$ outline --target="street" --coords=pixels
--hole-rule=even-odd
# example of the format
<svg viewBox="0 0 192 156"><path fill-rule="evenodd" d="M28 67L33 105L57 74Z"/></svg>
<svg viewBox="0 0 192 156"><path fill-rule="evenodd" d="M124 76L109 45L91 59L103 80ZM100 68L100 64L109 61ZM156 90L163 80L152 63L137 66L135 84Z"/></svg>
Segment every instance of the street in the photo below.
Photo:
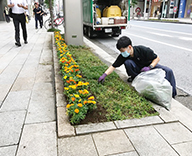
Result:
<svg viewBox="0 0 192 156"><path fill-rule="evenodd" d="M160 64L170 67L173 71L175 75L177 86L180 90L186 92L185 97L190 98L190 100L182 101L182 103L186 103L190 106L187 108L192 108L190 105L191 101L191 97L192 93L192 63L191 64L192 56L192 25L188 24L163 23L159 22L135 21L130 21L130 25L129 25L128 29L123 30L121 36L112 38L113 37L95 38L93 42L102 44L108 51L112 50L119 53L116 47L116 43L119 37L120 37L125 35L131 37L133 46L136 45L144 45L149 47L154 50L156 54L160 57Z"/></svg>

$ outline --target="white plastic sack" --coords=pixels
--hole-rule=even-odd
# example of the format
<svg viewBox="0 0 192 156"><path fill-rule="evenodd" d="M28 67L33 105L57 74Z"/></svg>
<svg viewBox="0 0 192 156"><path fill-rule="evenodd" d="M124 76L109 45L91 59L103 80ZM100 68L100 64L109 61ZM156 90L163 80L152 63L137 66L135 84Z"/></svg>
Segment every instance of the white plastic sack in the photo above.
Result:
<svg viewBox="0 0 192 156"><path fill-rule="evenodd" d="M169 82L169 81L165 79L165 71L161 69L155 69L145 72L143 72L136 76L132 83L132 85L136 90L138 92L143 96L152 101L164 107L169 110L170 110L171 106L172 96L172 87Z"/></svg>

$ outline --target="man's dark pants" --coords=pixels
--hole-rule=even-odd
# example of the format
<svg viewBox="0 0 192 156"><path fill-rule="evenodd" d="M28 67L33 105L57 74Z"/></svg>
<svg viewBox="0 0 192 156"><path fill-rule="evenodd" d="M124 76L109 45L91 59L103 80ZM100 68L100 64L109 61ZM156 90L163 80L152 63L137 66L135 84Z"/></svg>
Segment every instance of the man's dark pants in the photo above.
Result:
<svg viewBox="0 0 192 156"><path fill-rule="evenodd" d="M19 23L21 23L21 27L23 32L23 37L24 41L27 41L27 36L26 23L26 19L24 13L22 14L14 14L13 17L13 21L15 29L15 38L16 42L20 43L20 30Z"/></svg>
<svg viewBox="0 0 192 156"><path fill-rule="evenodd" d="M41 29L43 24L42 23L41 17L35 17L35 27L38 28L38 20L39 22Z"/></svg>
<svg viewBox="0 0 192 156"><path fill-rule="evenodd" d="M173 73L172 69L169 68L165 66L163 66L159 64L157 64L153 69L157 68L161 68L162 69L166 72L166 76L165 78L169 81L171 85L173 90L172 95L172 97L175 97L177 95L176 86L175 78ZM132 77L134 78L140 73L141 67L140 69L133 60L127 59L124 64L126 69L127 74Z"/></svg>

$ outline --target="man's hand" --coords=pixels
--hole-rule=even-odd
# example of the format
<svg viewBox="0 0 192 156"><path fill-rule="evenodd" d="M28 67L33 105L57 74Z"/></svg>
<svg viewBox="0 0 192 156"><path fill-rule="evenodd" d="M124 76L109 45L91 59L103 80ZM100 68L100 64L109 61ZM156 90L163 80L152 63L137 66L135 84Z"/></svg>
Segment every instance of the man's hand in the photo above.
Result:
<svg viewBox="0 0 192 156"><path fill-rule="evenodd" d="M17 4L18 6L19 7L23 7L21 8L25 7L21 4Z"/></svg>
<svg viewBox="0 0 192 156"><path fill-rule="evenodd" d="M9 5L7 6L11 8L15 6L14 3L10 3L12 4Z"/></svg>
<svg viewBox="0 0 192 156"><path fill-rule="evenodd" d="M145 72L150 70L152 68L148 67L143 67L141 70L141 72Z"/></svg>
<svg viewBox="0 0 192 156"><path fill-rule="evenodd" d="M105 72L103 75L99 77L98 82L99 82L103 83L105 79L105 78L107 75Z"/></svg>

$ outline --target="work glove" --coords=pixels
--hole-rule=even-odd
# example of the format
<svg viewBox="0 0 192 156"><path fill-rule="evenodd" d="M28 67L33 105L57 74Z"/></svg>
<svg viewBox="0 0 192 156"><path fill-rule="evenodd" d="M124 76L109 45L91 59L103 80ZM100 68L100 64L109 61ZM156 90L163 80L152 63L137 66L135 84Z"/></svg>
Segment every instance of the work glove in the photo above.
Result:
<svg viewBox="0 0 192 156"><path fill-rule="evenodd" d="M141 70L141 72L145 72L150 70L152 68L148 67L143 67Z"/></svg>
<svg viewBox="0 0 192 156"><path fill-rule="evenodd" d="M99 77L98 82L99 82L103 83L105 79L105 77L108 75L105 73L103 73L103 75Z"/></svg>

